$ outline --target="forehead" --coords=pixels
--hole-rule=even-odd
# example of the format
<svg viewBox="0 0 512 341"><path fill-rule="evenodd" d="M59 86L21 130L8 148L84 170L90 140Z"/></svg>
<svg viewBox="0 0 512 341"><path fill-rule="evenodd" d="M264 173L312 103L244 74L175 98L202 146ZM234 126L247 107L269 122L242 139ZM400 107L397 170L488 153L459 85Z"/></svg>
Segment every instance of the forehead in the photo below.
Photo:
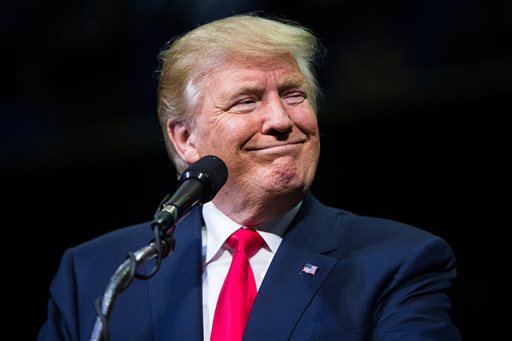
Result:
<svg viewBox="0 0 512 341"><path fill-rule="evenodd" d="M233 57L225 59L219 63L207 74L205 87L214 87L218 90L225 87L230 87L237 84L242 85L256 85L260 83L274 82L279 83L304 83L304 78L294 59L289 56L276 56L272 57Z"/></svg>

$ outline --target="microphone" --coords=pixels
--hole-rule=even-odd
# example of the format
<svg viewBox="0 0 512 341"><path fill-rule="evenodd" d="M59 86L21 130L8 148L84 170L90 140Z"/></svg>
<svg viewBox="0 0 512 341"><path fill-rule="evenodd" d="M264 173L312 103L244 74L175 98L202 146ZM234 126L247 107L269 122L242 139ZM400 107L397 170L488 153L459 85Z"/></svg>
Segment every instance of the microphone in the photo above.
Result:
<svg viewBox="0 0 512 341"><path fill-rule="evenodd" d="M163 200L154 217L154 221L151 225L155 233L155 238L149 245L129 253L129 257L118 268L112 277L101 299L96 300L97 317L90 337L90 341L104 340L108 339L107 325L111 312L113 304L117 296L131 284L134 278L148 279L155 275L160 267L161 260L174 250L175 240L170 230L189 212L194 205L211 201L228 179L228 171L226 165L219 157L208 155L200 159L185 170L180 177L177 190L172 196L168 194ZM148 274L141 274L136 272L136 268L155 256L157 262Z"/></svg>
<svg viewBox="0 0 512 341"><path fill-rule="evenodd" d="M203 157L191 165L182 173L178 182L178 189L172 196L168 195L163 199L159 209L154 216L154 222L162 228L167 229L174 226L187 215L191 208L197 204L203 204L213 199L218 192L228 179L228 170L224 162L218 157L212 155L208 155Z"/></svg>

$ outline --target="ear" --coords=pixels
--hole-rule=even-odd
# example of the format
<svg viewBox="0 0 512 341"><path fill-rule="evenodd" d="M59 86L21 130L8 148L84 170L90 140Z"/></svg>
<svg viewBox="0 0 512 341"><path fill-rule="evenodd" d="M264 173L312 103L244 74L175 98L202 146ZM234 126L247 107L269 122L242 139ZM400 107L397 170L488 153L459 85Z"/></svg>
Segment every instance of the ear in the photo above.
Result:
<svg viewBox="0 0 512 341"><path fill-rule="evenodd" d="M166 126L167 130L167 134L170 140L174 146L178 154L183 160L189 164L193 163L199 159L199 154L197 149L197 145L195 136L188 127L186 123L182 122L173 122L169 120Z"/></svg>

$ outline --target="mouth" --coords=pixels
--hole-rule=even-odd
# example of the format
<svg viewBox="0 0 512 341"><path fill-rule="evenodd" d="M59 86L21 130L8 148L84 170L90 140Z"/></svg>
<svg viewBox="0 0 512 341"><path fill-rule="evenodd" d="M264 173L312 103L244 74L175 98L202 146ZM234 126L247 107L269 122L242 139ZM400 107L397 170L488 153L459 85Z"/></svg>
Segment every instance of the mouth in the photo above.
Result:
<svg viewBox="0 0 512 341"><path fill-rule="evenodd" d="M306 140L298 140L294 141L290 141L276 142L269 144L254 146L248 147L247 150L250 151L263 151L276 152L289 150L294 149L299 146L306 142L304 141Z"/></svg>

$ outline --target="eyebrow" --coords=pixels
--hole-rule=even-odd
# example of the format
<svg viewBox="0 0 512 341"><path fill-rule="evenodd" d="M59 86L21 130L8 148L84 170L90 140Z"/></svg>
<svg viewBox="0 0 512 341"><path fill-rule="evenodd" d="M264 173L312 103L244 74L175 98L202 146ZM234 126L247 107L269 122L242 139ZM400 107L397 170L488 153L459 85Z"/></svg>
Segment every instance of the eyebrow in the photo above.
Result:
<svg viewBox="0 0 512 341"><path fill-rule="evenodd" d="M278 87L278 91L280 94L289 90L293 89L302 88L306 89L306 84L305 80L301 78L302 79L298 79L292 80L294 79L286 80L282 85L281 83Z"/></svg>
<svg viewBox="0 0 512 341"><path fill-rule="evenodd" d="M256 94L261 94L266 90L262 87L257 85L246 85L228 94L227 98L233 99L243 95Z"/></svg>

